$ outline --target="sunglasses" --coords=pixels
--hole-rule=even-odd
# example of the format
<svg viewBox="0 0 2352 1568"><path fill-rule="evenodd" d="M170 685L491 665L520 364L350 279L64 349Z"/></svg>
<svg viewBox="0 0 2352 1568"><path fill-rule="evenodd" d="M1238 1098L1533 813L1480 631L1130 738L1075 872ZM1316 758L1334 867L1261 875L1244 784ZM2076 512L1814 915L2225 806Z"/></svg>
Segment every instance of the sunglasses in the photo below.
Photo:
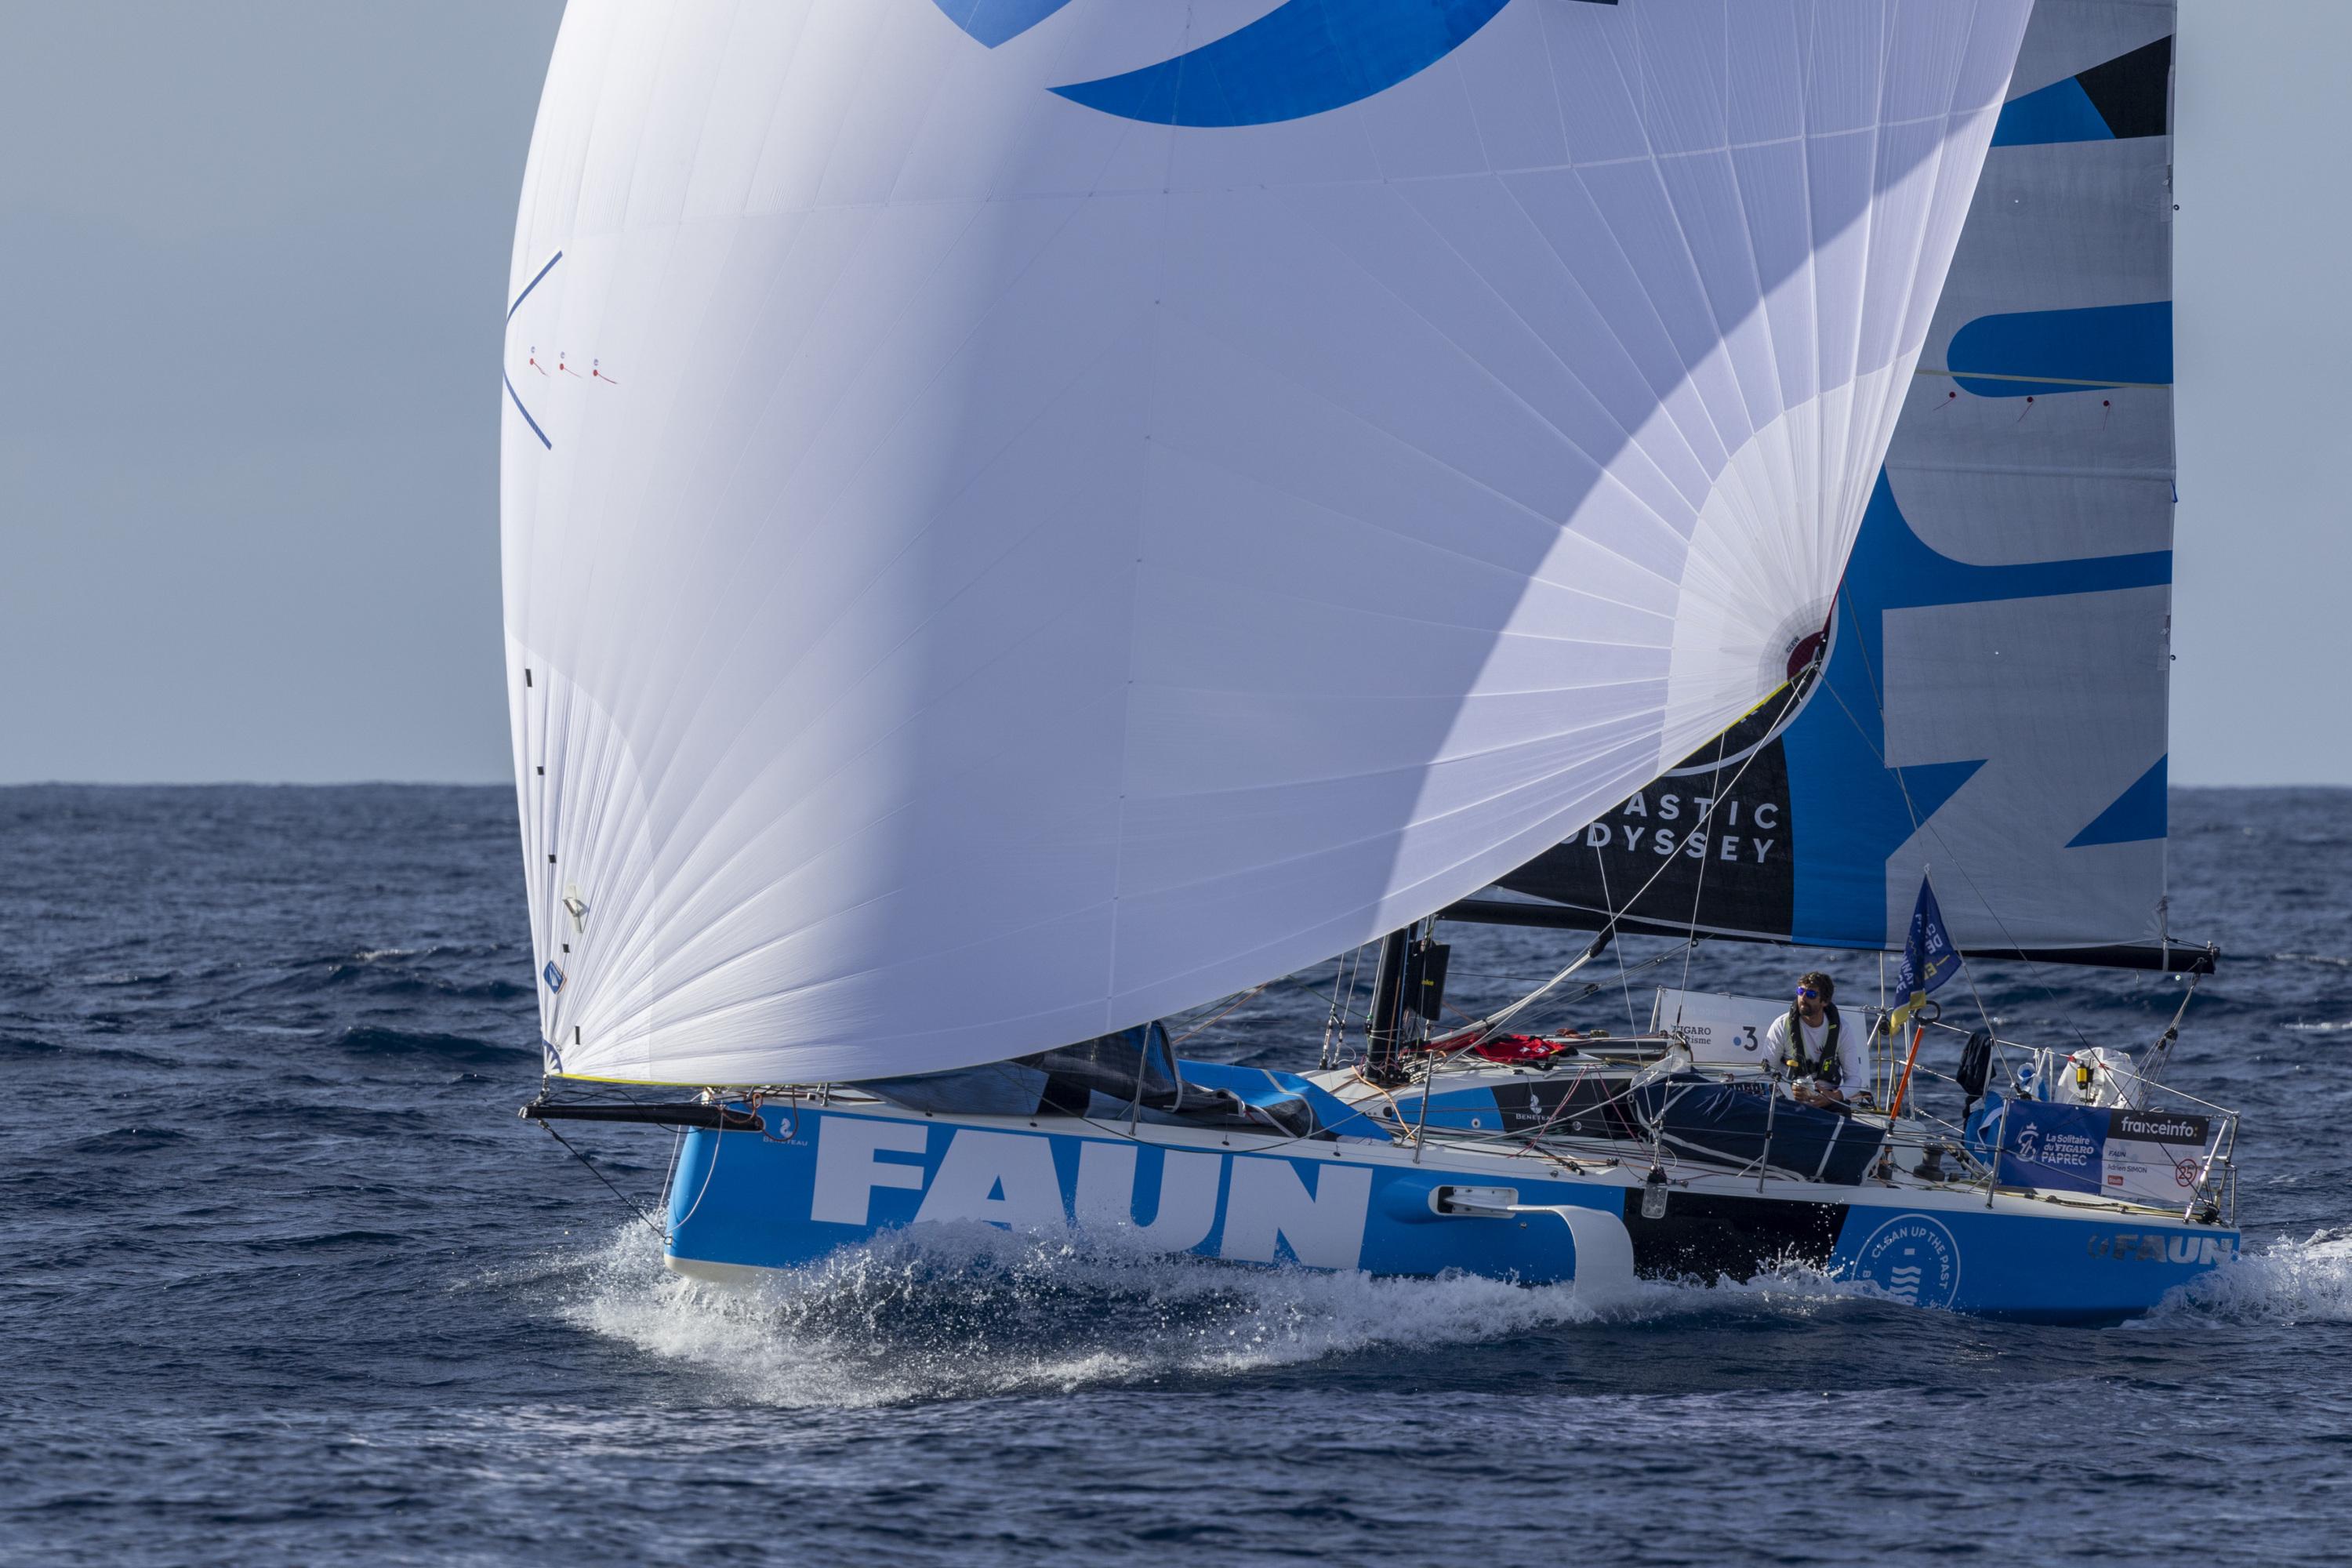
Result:
<svg viewBox="0 0 2352 1568"><path fill-rule="evenodd" d="M1810 987L1798 987L1795 993L1796 997L1800 999L1816 999L1820 996L1820 993Z"/></svg>

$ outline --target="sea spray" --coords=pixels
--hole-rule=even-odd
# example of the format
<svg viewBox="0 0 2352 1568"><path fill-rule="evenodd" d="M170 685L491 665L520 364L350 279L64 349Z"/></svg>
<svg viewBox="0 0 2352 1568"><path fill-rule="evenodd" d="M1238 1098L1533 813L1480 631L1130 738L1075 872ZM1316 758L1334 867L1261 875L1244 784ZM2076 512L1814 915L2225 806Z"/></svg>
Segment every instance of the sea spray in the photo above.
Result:
<svg viewBox="0 0 2352 1568"><path fill-rule="evenodd" d="M2241 1324L2315 1325L2352 1323L2352 1231L2320 1229L2300 1241L2288 1237L2245 1244L2240 1258L2200 1277L2170 1298L2137 1327L2172 1327L2198 1316Z"/></svg>
<svg viewBox="0 0 2352 1568"><path fill-rule="evenodd" d="M573 1325L724 1379L740 1397L787 1406L859 1406L1242 1374L1358 1352L1467 1345L1587 1326L1653 1323L1706 1314L1806 1315L1835 1303L1874 1300L1876 1289L1792 1263L1744 1282L1642 1281L1595 1302L1570 1285L1526 1286L1474 1275L1402 1279L1292 1268L1253 1268L1071 1233L1022 1234L967 1222L891 1232L799 1269L773 1271L743 1284L692 1280L662 1268L658 1241L642 1226L625 1226L602 1247L572 1260L560 1313Z"/></svg>

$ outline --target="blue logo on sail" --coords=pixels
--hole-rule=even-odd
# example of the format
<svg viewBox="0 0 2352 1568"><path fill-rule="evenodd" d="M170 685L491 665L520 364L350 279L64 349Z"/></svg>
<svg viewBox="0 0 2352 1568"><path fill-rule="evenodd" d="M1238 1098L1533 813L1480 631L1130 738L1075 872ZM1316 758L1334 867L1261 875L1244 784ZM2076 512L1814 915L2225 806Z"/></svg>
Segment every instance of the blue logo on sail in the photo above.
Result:
<svg viewBox="0 0 2352 1568"><path fill-rule="evenodd" d="M1198 127L1234 127L1266 124L1308 117L1361 100L1406 80L1452 53L1500 12L1510 0L1286 0L1255 22L1169 59L1129 72L1053 89L1064 98L1115 116L1150 123ZM1062 10L1069 0L935 0L941 12L975 39L993 48Z"/></svg>

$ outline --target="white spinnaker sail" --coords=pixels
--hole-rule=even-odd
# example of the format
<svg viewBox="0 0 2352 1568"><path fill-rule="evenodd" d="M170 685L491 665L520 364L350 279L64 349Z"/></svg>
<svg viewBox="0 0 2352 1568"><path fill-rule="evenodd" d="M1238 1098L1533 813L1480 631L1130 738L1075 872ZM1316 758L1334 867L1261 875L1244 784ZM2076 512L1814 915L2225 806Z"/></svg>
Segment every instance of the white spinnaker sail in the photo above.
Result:
<svg viewBox="0 0 2352 1568"><path fill-rule="evenodd" d="M950 1068L1094 1036L1259 983L1429 913L1554 844L1736 719L1782 679L1790 629L1821 624L1899 411L2014 58L2029 0L751 0L654 5L573 0L551 66L520 204L505 346L502 542L516 761L545 1033L561 1072L683 1083L803 1080Z"/></svg>

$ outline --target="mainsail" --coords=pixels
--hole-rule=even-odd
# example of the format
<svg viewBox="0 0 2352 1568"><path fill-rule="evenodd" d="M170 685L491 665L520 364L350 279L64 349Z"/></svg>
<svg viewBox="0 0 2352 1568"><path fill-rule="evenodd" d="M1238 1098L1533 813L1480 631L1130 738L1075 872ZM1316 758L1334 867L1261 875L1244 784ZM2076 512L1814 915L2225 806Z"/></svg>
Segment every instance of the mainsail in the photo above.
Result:
<svg viewBox="0 0 2352 1568"><path fill-rule="evenodd" d="M574 0L555 47L520 200L505 342L502 543L515 763L550 1068L572 1075L693 1083L798 1081L943 1070L1093 1037L1264 981L1429 914L1558 843L1745 712L1780 682L1790 643L1825 616L1914 372L2010 76L2029 0L752 0L650 5Z"/></svg>
<svg viewBox="0 0 2352 1568"><path fill-rule="evenodd" d="M2172 480L2169 99L2173 5L2147 0L2042 0L2035 12L1920 365L1837 600L1823 667L1807 673L1817 642L1791 649L1792 688L1550 852L1500 880L1535 903L1475 900L1463 915L1591 926L1621 910L1633 926L1855 948L1900 949L1913 894L1929 868L1950 930L1964 950L2177 968L2190 957L2165 947L2166 773ZM1694 838L1694 816L1716 801L1709 829Z"/></svg>

